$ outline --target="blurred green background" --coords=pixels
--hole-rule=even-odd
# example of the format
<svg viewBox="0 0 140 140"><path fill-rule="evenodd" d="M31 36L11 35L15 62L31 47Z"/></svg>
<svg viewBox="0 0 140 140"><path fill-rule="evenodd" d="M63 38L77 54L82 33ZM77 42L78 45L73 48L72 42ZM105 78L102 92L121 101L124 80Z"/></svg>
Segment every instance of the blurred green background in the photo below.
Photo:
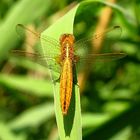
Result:
<svg viewBox="0 0 140 140"><path fill-rule="evenodd" d="M140 86L140 50L139 46L140 42L140 17L139 13L140 9L140 0L110 0L114 5L112 9L96 2L92 5L84 6L79 9L75 18L74 33L77 39L87 36L92 32L98 33L99 30L103 31L107 28L117 25L121 26L122 30L120 35L115 39L115 35L109 36L110 41L106 42L99 39L99 45L95 48L97 52L103 52L111 49L105 49L108 44L117 52L121 51L125 52L127 56L119 60L107 62L96 62L88 68L88 72L84 70L78 74L79 79L79 83L81 87L81 104L82 114L83 140L139 140L140 138ZM16 24L21 23L38 32L42 31L52 24L78 3L82 1L64 0L36 0L32 1L26 0L1 0L0 3L0 140L55 140L59 139L54 112L53 97L53 86L50 78L48 69L38 64L23 58L10 56L9 52L14 49L23 49L26 51L31 51L27 44L34 44L29 34L26 38L19 37L16 31Z"/></svg>

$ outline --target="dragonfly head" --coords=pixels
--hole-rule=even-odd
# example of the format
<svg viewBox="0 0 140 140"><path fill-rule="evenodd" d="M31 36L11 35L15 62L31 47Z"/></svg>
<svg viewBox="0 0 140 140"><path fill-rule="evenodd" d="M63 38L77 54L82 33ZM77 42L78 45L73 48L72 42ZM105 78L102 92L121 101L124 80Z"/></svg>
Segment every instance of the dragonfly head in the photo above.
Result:
<svg viewBox="0 0 140 140"><path fill-rule="evenodd" d="M59 40L60 40L60 44L62 44L68 42L72 44L74 44L75 39L74 35L70 34L62 34Z"/></svg>

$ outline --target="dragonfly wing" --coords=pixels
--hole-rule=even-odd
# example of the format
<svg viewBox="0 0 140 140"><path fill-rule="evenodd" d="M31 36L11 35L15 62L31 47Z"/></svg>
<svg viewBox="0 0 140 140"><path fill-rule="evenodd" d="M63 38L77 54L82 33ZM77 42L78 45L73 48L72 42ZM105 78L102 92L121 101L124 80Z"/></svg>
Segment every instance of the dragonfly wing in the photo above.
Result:
<svg viewBox="0 0 140 140"><path fill-rule="evenodd" d="M113 46L116 41L120 38L122 31L121 27L119 26L115 26L113 27L108 29L103 32L94 34L92 36L85 38L81 39L75 43L75 55L77 55L79 59L78 67L82 67L82 65L89 63L91 63L95 61L102 62L116 60L121 58L125 56L125 54L123 53L103 53L99 54L89 53L91 51L90 47L92 46L96 48L98 44L98 41L104 40L104 42L103 44L105 49L101 51L106 52L111 52L111 46Z"/></svg>
<svg viewBox="0 0 140 140"><path fill-rule="evenodd" d="M121 35L122 31L121 27L119 26L113 26L113 27L108 29L103 32L94 34L86 38L81 39L76 42L74 48L75 46L76 51L80 50L78 49L80 48L89 49L89 46L93 46L95 49L98 44L98 41L102 41L100 40L104 41L103 44L106 45L105 48L106 50L109 46L110 49L112 45L113 47L116 42L117 41L118 41Z"/></svg>
<svg viewBox="0 0 140 140"><path fill-rule="evenodd" d="M124 53L102 53L104 54L100 53L102 54L89 54L84 57L85 56L79 56L79 62L78 60L76 66L78 70L79 71L83 69L83 66L87 66L87 64L91 66L93 62L110 62L111 61L120 59L126 56L126 54Z"/></svg>
<svg viewBox="0 0 140 140"><path fill-rule="evenodd" d="M54 55L54 56L58 54L60 54L60 47L59 42L55 39L51 37L47 36L41 36L40 33L38 33L29 28L28 28L25 26L21 24L19 24L16 26L16 30L20 38L23 39L24 39L26 35L27 37L27 39L25 41L25 43L29 45L33 50L40 53L41 54L47 55L51 57ZM44 43L45 41L45 43L42 44L45 46L42 46L40 42L42 39ZM32 47L36 44L40 44L35 48L34 46L34 48ZM47 48L47 52L44 52L45 48L44 50L43 47L46 48ZM35 41L37 43L32 43ZM44 45L45 44L47 45Z"/></svg>
<svg viewBox="0 0 140 140"><path fill-rule="evenodd" d="M55 39L51 37L42 35L41 34L36 32L29 28L21 24L19 24L16 26L16 30L21 39L25 38L27 35L26 44L30 45L28 46L33 48L29 49L30 50L29 52L28 49L26 49L28 52L24 51L17 50L12 52L13 53L17 56L18 55L20 57L25 57L30 60L34 62L42 65L50 69L53 77L54 74L52 73L56 73L57 76L59 72L60 74L61 69L60 65L56 62L56 58L60 56L60 47L59 42ZM37 46L35 47L33 47L34 45L34 43L32 43L32 40L35 40L37 42Z"/></svg>
<svg viewBox="0 0 140 140"><path fill-rule="evenodd" d="M27 59L31 61L39 64L50 69L50 70L54 71L58 73L60 73L61 69L59 64L58 64L56 60L57 56L55 57L46 56L44 55L40 55L39 53L35 53L27 52L19 50L13 50L14 51L10 52L10 55L13 57L15 57L19 59Z"/></svg>
<svg viewBox="0 0 140 140"><path fill-rule="evenodd" d="M107 61L111 61L115 60L120 59L126 56L126 54L124 53L102 53L104 54L100 53L102 54L88 54L88 55L84 57L85 56L80 56L80 58L79 62L86 61L87 63L91 63L95 61L101 61L102 62Z"/></svg>

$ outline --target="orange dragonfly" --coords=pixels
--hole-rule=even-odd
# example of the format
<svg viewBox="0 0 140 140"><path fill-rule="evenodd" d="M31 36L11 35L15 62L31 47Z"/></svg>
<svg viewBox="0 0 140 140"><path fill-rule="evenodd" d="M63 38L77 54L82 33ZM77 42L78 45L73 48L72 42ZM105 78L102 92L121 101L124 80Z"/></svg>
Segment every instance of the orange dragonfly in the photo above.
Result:
<svg viewBox="0 0 140 140"><path fill-rule="evenodd" d="M60 97L61 107L63 115L66 115L68 111L71 99L72 94L73 80L74 82L73 73L73 69L76 63L81 62L84 60L86 60L86 62L92 62L94 59L99 60L103 59L104 60L110 60L119 59L125 56L125 54L123 53L111 53L93 54L93 53L85 55L81 54L78 53L78 49L77 50L74 48L78 48L79 46L87 46L87 44L86 43L94 39L96 40L102 36L107 34L113 31L120 29L120 27L119 26L115 26L112 28L102 33L96 34L91 37L87 39L82 39L76 42L75 43L75 39L74 35L70 34L62 34L59 39L59 41L47 36L40 36L40 34L34 32L23 25L22 24L18 24L17 27L21 30L27 31L28 32L34 35L35 37L40 38L45 42L47 42L47 45L44 47L49 47L50 51L43 54L44 55L37 53L33 53L27 52L28 56L31 57L35 57L35 60L39 59L45 59L45 67L47 62L47 67L53 71L61 73L60 74ZM26 54L26 52L18 50L16 50L15 49L14 54L17 53L20 55ZM55 51L54 49L55 47ZM51 59L51 63L50 61Z"/></svg>

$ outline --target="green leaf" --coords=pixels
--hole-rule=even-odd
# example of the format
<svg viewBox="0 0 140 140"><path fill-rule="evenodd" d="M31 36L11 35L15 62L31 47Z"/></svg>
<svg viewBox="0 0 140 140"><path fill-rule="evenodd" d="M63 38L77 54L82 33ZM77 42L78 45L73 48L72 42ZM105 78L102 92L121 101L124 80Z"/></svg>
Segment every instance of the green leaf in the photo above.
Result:
<svg viewBox="0 0 140 140"><path fill-rule="evenodd" d="M52 98L52 86L50 82L51 81L44 80L34 79L30 77L21 76L13 75L0 74L0 84L12 89L14 89L22 91L28 91L28 93L33 95L40 96L51 96Z"/></svg>
<svg viewBox="0 0 140 140"><path fill-rule="evenodd" d="M103 113L105 114L101 113L103 114L96 113L90 114L92 113L88 114L83 114L82 117L82 126L85 130L85 128L91 128L89 127L94 128L95 128L95 129L102 125L111 118L111 115L108 113L109 114L105 113L107 114Z"/></svg>
<svg viewBox="0 0 140 140"><path fill-rule="evenodd" d="M49 74L48 68L45 67L35 62L31 61L30 60L25 58L26 57L10 57L10 60L9 61L11 65L23 67L23 68L37 72L42 74L46 76L46 75L50 75Z"/></svg>
<svg viewBox="0 0 140 140"><path fill-rule="evenodd" d="M46 104L42 104L29 109L25 111L21 114L18 116L13 120L9 123L10 128L15 129L19 129L29 127L37 127L43 123L44 122L48 120L53 116L54 116L54 105L51 103L44 103Z"/></svg>
<svg viewBox="0 0 140 140"><path fill-rule="evenodd" d="M73 90L71 102L68 113L65 117L64 115L63 117L60 102L60 96L59 89L60 91L59 83L55 83L57 84L54 84L54 92L55 110L56 118L58 127L59 135L61 140L78 140L82 139L82 131L81 118L80 99L79 87L76 85L73 86ZM73 25L76 9L77 11L78 6L78 5L75 7L69 12L50 27L42 33L42 36L48 36L52 37L57 40L58 40L61 34L68 33L73 34ZM53 48L52 47L50 51L49 49L51 48L49 47L44 47L47 46L46 42L43 39L41 40L44 52L46 54L52 50L53 52ZM47 45L49 46L49 44ZM56 47L55 45L54 47Z"/></svg>
<svg viewBox="0 0 140 140"><path fill-rule="evenodd" d="M3 140L25 140L25 136L23 135L18 135L14 134L9 126L10 125L8 125L4 123L0 123L0 139Z"/></svg>

